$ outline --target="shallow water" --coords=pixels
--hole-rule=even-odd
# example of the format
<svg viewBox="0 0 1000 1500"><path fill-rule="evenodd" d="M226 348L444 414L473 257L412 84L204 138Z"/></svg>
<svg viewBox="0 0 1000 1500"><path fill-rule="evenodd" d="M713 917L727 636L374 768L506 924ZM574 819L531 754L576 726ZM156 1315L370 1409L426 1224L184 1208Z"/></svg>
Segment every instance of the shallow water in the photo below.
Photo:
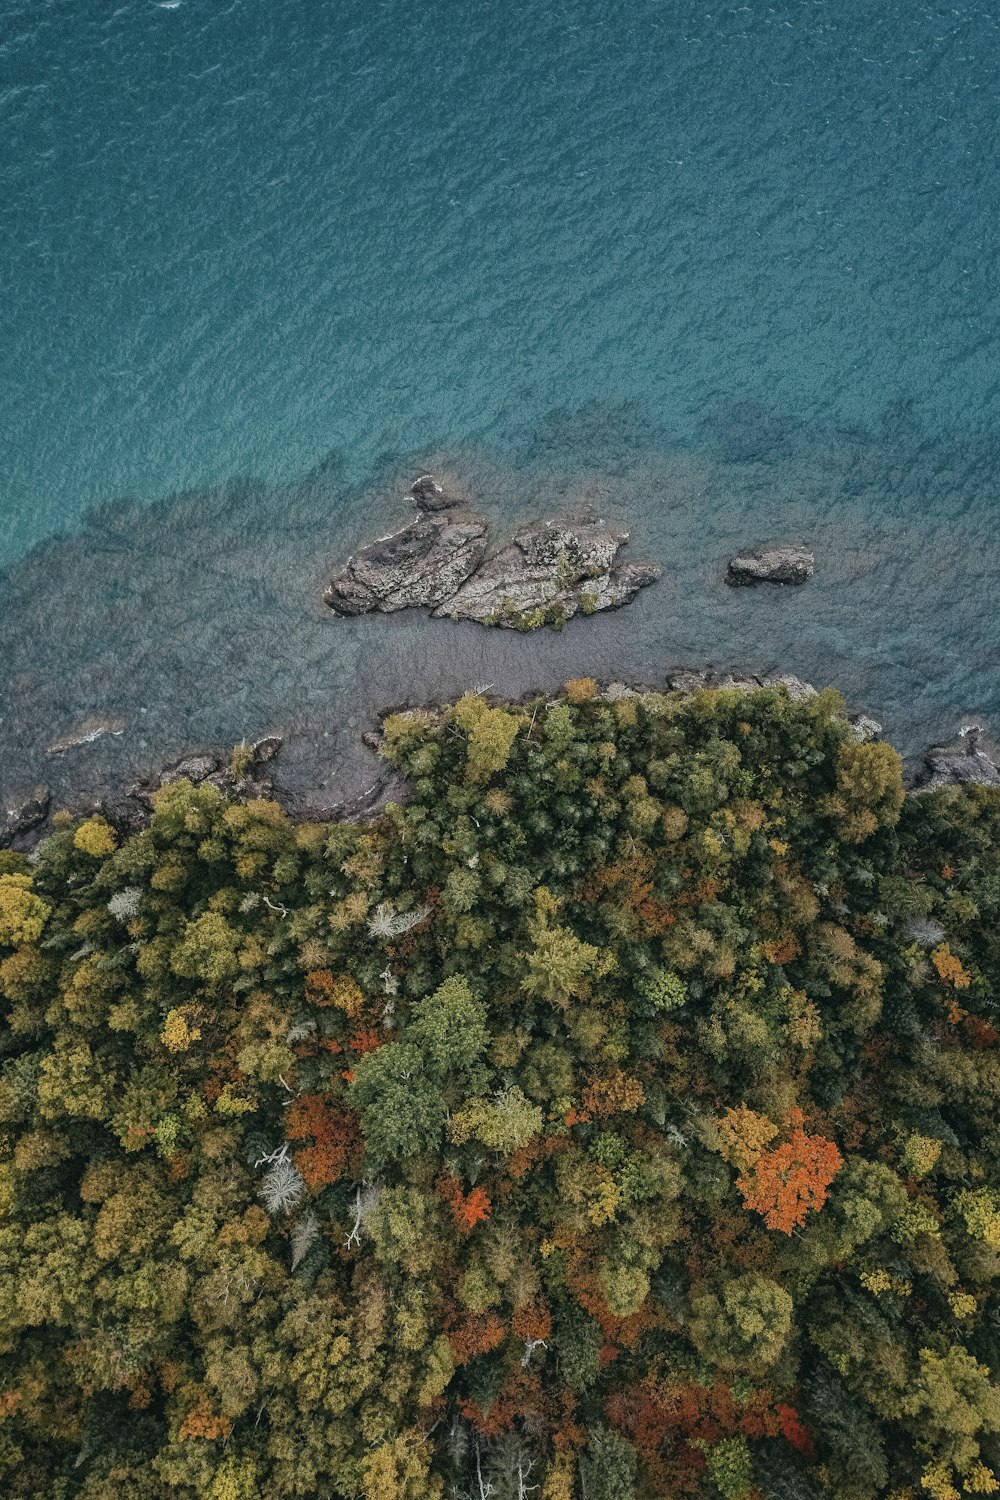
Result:
<svg viewBox="0 0 1000 1500"><path fill-rule="evenodd" d="M41 779L69 802L196 743L228 743L272 726L292 731L283 776L322 803L372 776L356 738L377 707L484 683L515 693L581 671L657 682L671 664L774 665L839 686L908 752L973 712L997 714L998 306L998 19L992 6L805 0L726 6L672 0L470 3L297 5L0 0L0 273L2 281L0 508L0 792L7 801ZM501 530L586 493L633 526L632 551L664 562L664 578L625 611L531 638L415 617L336 622L317 603L326 575L358 541L404 520L403 483L428 462L450 466ZM815 544L818 576L803 590L730 591L720 583L727 555L748 544L787 537ZM126 732L49 759L45 747L93 715L121 717Z"/></svg>
<svg viewBox="0 0 1000 1500"><path fill-rule="evenodd" d="M282 489L250 484L193 493L152 507L112 504L91 515L81 532L38 548L8 574L8 595L0 620L0 659L12 666L2 732L5 793L44 777L65 801L91 794L194 744L229 744L276 728L290 737L281 765L283 782L320 806L351 796L371 777L373 764L358 740L380 708L406 700L430 701L478 685L514 695L584 673L656 683L677 665L776 667L838 686L852 704L875 712L896 744L908 753L970 712L1000 713L998 616L987 605L1000 560L1000 544L982 525L983 505L1000 502L993 455L930 442L907 428L879 438L841 430L825 437L741 407L718 421L713 450L680 445L630 410L595 406L574 416L559 414L517 437L506 454L480 448L418 455L357 487L333 459L305 481ZM626 609L531 635L431 619L422 612L339 620L320 603L324 581L356 543L406 520L405 484L429 460L492 518L497 542L512 522L586 500L632 526L631 552L663 561L664 577ZM816 547L817 575L805 588L731 589L723 582L726 560L742 544L800 535ZM50 758L43 750L94 716L121 718L126 731Z"/></svg>

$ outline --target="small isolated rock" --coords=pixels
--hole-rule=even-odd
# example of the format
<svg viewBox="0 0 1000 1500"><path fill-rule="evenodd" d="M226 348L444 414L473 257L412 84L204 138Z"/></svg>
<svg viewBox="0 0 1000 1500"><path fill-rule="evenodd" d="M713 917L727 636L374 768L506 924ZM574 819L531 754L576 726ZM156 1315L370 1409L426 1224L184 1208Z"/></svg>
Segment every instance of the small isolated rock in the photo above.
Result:
<svg viewBox="0 0 1000 1500"><path fill-rule="evenodd" d="M456 508L463 504L462 499L447 492L432 474L424 474L417 478L410 488L410 494L419 509L424 512L436 512Z"/></svg>
<svg viewBox="0 0 1000 1500"><path fill-rule="evenodd" d="M561 516L520 527L508 545L486 560L452 597L441 603L434 615L529 630L547 623L561 624L579 612L590 614L627 604L641 588L653 582L662 572L656 564L616 563L618 551L628 540L629 532L592 517Z"/></svg>
<svg viewBox="0 0 1000 1500"><path fill-rule="evenodd" d="M48 787L39 786L23 801L11 809L7 809L4 821L0 825L0 847L8 847L15 839L37 827L45 821L50 807L51 795Z"/></svg>
<svg viewBox="0 0 1000 1500"><path fill-rule="evenodd" d="M931 747L924 753L922 770L916 775L914 791L924 793L951 785L975 784L1000 787L1000 747L983 724L971 724L963 726L952 740L943 745Z"/></svg>
<svg viewBox="0 0 1000 1500"><path fill-rule="evenodd" d="M273 759L280 751L285 743L283 737L278 735L268 735L254 742L250 747L251 755L251 765L256 766L262 765Z"/></svg>
<svg viewBox="0 0 1000 1500"><path fill-rule="evenodd" d="M398 532L362 547L348 562L342 573L332 580L324 595L325 602L340 615L356 615L372 611L391 612L412 606L435 606L452 597L482 560L486 550L488 524L483 518L469 517L459 521L442 516L422 515Z"/></svg>
<svg viewBox="0 0 1000 1500"><path fill-rule="evenodd" d="M735 557L728 563L727 582L733 586L767 583L791 585L801 585L814 575L814 554L802 545L791 544L770 548L761 548Z"/></svg>

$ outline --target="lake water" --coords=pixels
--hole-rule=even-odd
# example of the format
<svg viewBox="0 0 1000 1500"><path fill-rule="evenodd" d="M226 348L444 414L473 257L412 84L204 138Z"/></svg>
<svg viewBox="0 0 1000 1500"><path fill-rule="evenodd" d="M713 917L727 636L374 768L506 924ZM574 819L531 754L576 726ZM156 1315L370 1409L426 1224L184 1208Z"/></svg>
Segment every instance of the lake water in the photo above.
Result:
<svg viewBox="0 0 1000 1500"><path fill-rule="evenodd" d="M1000 316L1000 19L994 5L816 0L724 5L686 0L448 0L312 3L0 0L0 564L0 791L8 800L41 779L69 802L184 748L283 728L288 783L323 802L370 775L357 738L381 705L485 684L516 693L582 671L656 682L674 664L778 666L839 687L907 752L973 713L1000 714L998 580ZM633 526L632 552L664 563L664 578L625 611L533 638L414 617L337 622L317 603L325 577L360 540L403 522L405 484L428 463L459 476L497 529L586 495ZM721 582L727 556L747 544L791 538L814 543L818 574L804 590L730 591ZM115 718L126 730L52 759L44 749L94 716Z"/></svg>

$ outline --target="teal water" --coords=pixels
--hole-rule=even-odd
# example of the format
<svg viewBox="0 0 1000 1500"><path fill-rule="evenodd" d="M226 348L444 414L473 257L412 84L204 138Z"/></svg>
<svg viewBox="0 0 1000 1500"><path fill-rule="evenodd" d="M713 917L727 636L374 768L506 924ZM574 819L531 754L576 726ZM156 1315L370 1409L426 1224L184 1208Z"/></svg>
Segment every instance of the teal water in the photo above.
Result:
<svg viewBox="0 0 1000 1500"><path fill-rule="evenodd" d="M347 755L345 735L383 700L488 681L517 690L583 664L653 680L678 661L781 665L838 684L909 750L967 712L1000 710L994 597L998 503L1000 17L992 4L795 0L723 5L691 0L476 0L311 3L0 0L0 517L0 790L47 777L69 796L166 749L294 724L327 741L330 767ZM665 563L664 581L624 614L531 642L417 620L335 624L314 603L323 575L376 525L400 523L402 481L432 456L462 472L498 526L586 489L635 524L634 548ZM718 582L729 551L792 533L815 541L820 573L799 595L731 596ZM46 763L44 746L91 714L111 713L132 726L121 738ZM319 777L316 758L295 747L306 779Z"/></svg>

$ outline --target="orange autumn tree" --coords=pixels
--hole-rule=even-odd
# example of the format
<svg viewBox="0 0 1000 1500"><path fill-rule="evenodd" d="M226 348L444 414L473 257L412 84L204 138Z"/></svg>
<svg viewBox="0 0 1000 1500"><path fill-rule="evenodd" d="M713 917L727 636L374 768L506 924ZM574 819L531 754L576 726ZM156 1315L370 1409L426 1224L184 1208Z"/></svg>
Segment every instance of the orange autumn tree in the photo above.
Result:
<svg viewBox="0 0 1000 1500"><path fill-rule="evenodd" d="M801 1112L795 1109L791 1116L791 1132L786 1140L770 1150L762 1150L747 1168L740 1172L736 1182L747 1209L755 1211L763 1217L767 1227L790 1235L793 1229L804 1225L808 1211L818 1211L826 1201L830 1185L843 1163L843 1158L835 1143L820 1135L808 1135L803 1129Z"/></svg>
<svg viewBox="0 0 1000 1500"><path fill-rule="evenodd" d="M452 1177L442 1176L438 1184L439 1191L450 1207L455 1224L464 1235L470 1233L477 1223L484 1222L489 1218L492 1206L488 1196L482 1187L473 1187L468 1194L463 1193L461 1183Z"/></svg>
<svg viewBox="0 0 1000 1500"><path fill-rule="evenodd" d="M322 1094L304 1094L294 1101L288 1110L286 1132L289 1140L297 1142L312 1139L313 1143L295 1152L295 1165L308 1186L316 1190L338 1181L348 1161L357 1155L361 1146L361 1138L355 1114L341 1105L330 1103Z"/></svg>

